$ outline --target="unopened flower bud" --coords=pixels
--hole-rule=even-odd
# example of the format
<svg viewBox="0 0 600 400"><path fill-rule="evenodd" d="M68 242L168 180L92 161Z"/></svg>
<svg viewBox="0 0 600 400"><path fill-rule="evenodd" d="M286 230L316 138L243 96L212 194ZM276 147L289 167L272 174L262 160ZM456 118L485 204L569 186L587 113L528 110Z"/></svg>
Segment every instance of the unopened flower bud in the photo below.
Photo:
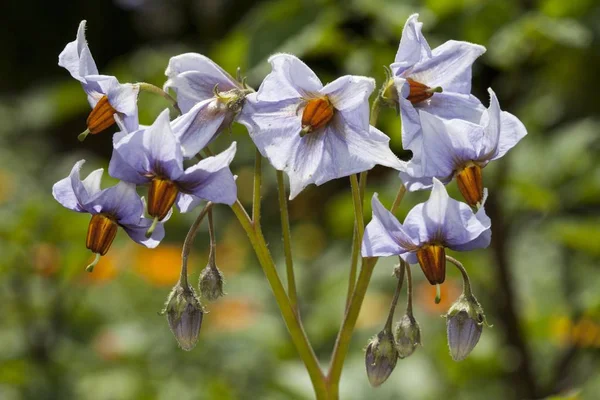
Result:
<svg viewBox="0 0 600 400"><path fill-rule="evenodd" d="M204 298L210 301L213 301L224 295L223 288L224 279L222 274L215 264L213 267L209 264L202 271L200 275L199 282L199 287L200 295Z"/></svg>
<svg viewBox="0 0 600 400"><path fill-rule="evenodd" d="M395 342L398 353L398 357L402 359L408 357L413 353L418 345L421 345L421 334L419 324L412 315L405 314L397 324L395 328Z"/></svg>
<svg viewBox="0 0 600 400"><path fill-rule="evenodd" d="M446 316L447 320L447 332L449 349L453 360L458 361L464 360L477 344L480 338L485 320L485 316L482 308L474 296L467 296L462 294L449 310Z"/></svg>
<svg viewBox="0 0 600 400"><path fill-rule="evenodd" d="M197 343L203 317L203 309L201 304L190 285L186 289L179 282L171 292L162 313L166 314L169 326L179 345L184 350L189 351L193 349Z"/></svg>
<svg viewBox="0 0 600 400"><path fill-rule="evenodd" d="M398 355L392 333L386 330L382 330L378 335L371 339L366 349L365 361L367 374L371 386L376 387L384 383L388 378L396 366Z"/></svg>

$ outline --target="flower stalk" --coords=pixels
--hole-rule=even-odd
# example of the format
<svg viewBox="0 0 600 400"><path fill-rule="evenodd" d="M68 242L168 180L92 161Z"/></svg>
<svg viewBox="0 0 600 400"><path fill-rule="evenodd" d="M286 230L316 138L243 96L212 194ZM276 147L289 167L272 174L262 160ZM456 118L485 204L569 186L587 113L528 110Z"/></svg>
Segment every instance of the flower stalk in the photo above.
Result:
<svg viewBox="0 0 600 400"><path fill-rule="evenodd" d="M160 88L156 86L149 83L143 82L139 82L137 83L139 90L158 95L170 102L172 106L179 115L182 115L181 109L180 109L176 100L166 92Z"/></svg>
<svg viewBox="0 0 600 400"><path fill-rule="evenodd" d="M291 237L289 216L283 172L278 170L277 172L278 193L283 239L286 267L286 271L288 287L288 295L292 306L298 313L298 304L294 270L293 269L293 262L291 246Z"/></svg>

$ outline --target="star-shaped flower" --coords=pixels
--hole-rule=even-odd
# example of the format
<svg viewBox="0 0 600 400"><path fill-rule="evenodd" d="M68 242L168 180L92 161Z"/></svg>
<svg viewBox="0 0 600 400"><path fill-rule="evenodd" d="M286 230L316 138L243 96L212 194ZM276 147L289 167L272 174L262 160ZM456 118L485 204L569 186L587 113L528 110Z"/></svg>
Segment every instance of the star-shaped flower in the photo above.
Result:
<svg viewBox="0 0 600 400"><path fill-rule="evenodd" d="M330 180L368 170L379 164L401 170L403 164L389 149L389 137L370 125L368 99L375 86L374 79L357 76L343 76L324 86L313 72L300 60L294 56L286 54L277 54L269 58L273 70L265 79L257 92L247 96L245 104L238 121L246 126L255 145L276 169L286 171L290 180L290 200L311 182L320 185Z"/></svg>
<svg viewBox="0 0 600 400"><path fill-rule="evenodd" d="M67 69L76 80L80 81L86 94L92 110L87 120L88 129L79 136L80 140L84 140L88 133L96 134L115 124L114 115L116 114L122 117L124 123L130 131L135 129L138 123L137 100L139 89L138 85L132 84L120 84L114 76L100 75L85 38L86 21L82 20L80 24L75 41L68 43L59 56L58 65Z"/></svg>
<svg viewBox="0 0 600 400"><path fill-rule="evenodd" d="M173 124L185 126L175 130L183 148L184 157L193 157L220 132L231 125L235 118L241 110L247 93L252 91L239 82L210 59L200 54L194 53L186 53L171 58L165 73L168 79L164 86L165 92L172 88L177 96L178 105L184 114L173 121Z"/></svg>
<svg viewBox="0 0 600 400"><path fill-rule="evenodd" d="M423 110L443 118L457 118L477 123L484 108L478 99L470 94L471 88L471 67L474 61L485 52L485 47L461 41L448 41L432 50L421 32L422 23L418 22L418 14L413 14L407 19L394 63L390 66L393 74L393 81L402 119L402 139L404 148L412 150L414 157L419 158L418 150L421 133L421 126L417 110Z"/></svg>
<svg viewBox="0 0 600 400"><path fill-rule="evenodd" d="M526 128L515 116L501 110L497 97L492 90L488 89L490 96L490 107L482 113L481 120L477 123L456 119L443 119L421 110L420 117L423 130L420 151L421 159L411 160L404 171L399 174L407 188L411 191L430 188L432 184L432 178L436 178L446 185L456 176L459 189L468 204L472 206L483 203L484 188L481 170L491 161L500 158L527 134Z"/></svg>
<svg viewBox="0 0 600 400"><path fill-rule="evenodd" d="M181 212L188 212L203 200L211 201L217 203L233 204L238 196L234 177L229 168L236 151L236 145L234 141L227 150L213 157L209 157L186 169L183 166L183 156L181 146L169 122L169 110L164 110L150 127L145 127L128 134L118 134L109 166L109 174L118 179L138 185L150 184L148 195L148 213L158 221L163 220L168 214L175 202Z"/></svg>
<svg viewBox="0 0 600 400"><path fill-rule="evenodd" d="M426 277L432 285L443 283L445 279L445 248L462 251L488 247L491 237L491 223L482 206L475 215L469 206L449 197L444 185L433 177L433 187L429 200L416 206L408 213L402 225L380 202L376 193L373 197L372 202L373 217L365 229L361 251L363 257L377 257L399 255L410 264L419 263Z"/></svg>
<svg viewBox="0 0 600 400"><path fill-rule="evenodd" d="M145 236L146 232L152 224L152 220L143 217L144 209L142 199L137 195L134 184L123 182L109 188L101 190L101 181L103 169L96 170L89 174L87 178L82 181L80 177L80 169L86 160L81 160L75 164L69 176L56 183L53 187L53 195L56 200L65 207L76 212L92 214L92 218L89 225L86 241L86 247L98 255L104 255L109 250L110 246L116 235L118 226L122 227L129 236L136 242L150 248L156 247L164 236L164 228L160 223L149 238Z"/></svg>

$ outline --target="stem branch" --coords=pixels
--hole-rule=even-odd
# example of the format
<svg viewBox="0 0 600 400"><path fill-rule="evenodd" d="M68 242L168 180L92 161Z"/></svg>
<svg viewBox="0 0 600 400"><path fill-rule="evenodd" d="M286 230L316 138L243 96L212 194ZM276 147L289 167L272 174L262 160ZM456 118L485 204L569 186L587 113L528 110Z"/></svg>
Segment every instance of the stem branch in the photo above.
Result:
<svg viewBox="0 0 600 400"><path fill-rule="evenodd" d="M282 171L277 170L277 177L279 200L283 238L288 288L288 295L292 306L298 313L298 307L297 294L293 264L291 245L291 238L289 218L288 205L283 173Z"/></svg>

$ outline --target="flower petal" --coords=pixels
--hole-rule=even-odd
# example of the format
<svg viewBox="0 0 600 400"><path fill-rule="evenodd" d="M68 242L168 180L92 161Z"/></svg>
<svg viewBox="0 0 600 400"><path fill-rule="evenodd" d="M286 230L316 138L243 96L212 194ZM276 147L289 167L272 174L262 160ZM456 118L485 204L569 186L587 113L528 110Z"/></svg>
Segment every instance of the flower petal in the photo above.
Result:
<svg viewBox="0 0 600 400"><path fill-rule="evenodd" d="M95 63L88 46L85 36L86 21L82 20L80 23L77 34L76 40L67 44L63 51L59 55L58 65L68 70L72 76L74 78L85 84L87 75L98 75L98 70Z"/></svg>
<svg viewBox="0 0 600 400"><path fill-rule="evenodd" d="M366 77L345 75L328 84L320 90L320 93L328 96L335 109L341 111L350 111L355 109L366 103L368 106L368 101L369 97L375 88L375 79ZM367 122L368 124L368 115Z"/></svg>
<svg viewBox="0 0 600 400"><path fill-rule="evenodd" d="M493 159L497 159L503 156L525 136L527 135L527 130L523 123L515 116L507 112L503 111L501 114L501 121L500 136L497 153Z"/></svg>
<svg viewBox="0 0 600 400"><path fill-rule="evenodd" d="M280 53L272 56L267 60L271 63L272 71L264 79L257 93L257 99L260 101L280 101L289 99L310 97L320 90L323 86L319 79L310 68L294 55Z"/></svg>
<svg viewBox="0 0 600 400"><path fill-rule="evenodd" d="M146 183L154 176L160 176L175 181L183 174L183 157L181 147L177 139L172 132L169 121L169 110L165 109L157 118L153 124L145 129L141 129L125 136L115 145L108 172L115 178L138 184Z"/></svg>
<svg viewBox="0 0 600 400"><path fill-rule="evenodd" d="M461 216L464 225L468 234L463 233L462 237L455 237L451 238L451 241L447 241L447 245L452 249L458 251L466 251L488 247L491 240L491 221L485 212L484 207L480 207L476 214L474 216L470 208L463 204L460 208Z"/></svg>
<svg viewBox="0 0 600 400"><path fill-rule="evenodd" d="M372 208L373 212L371 222L366 226L361 248L361 253L363 257L376 257L397 255L401 255L416 249L417 244L391 212L384 208L378 198L378 194L376 192L372 198Z"/></svg>
<svg viewBox="0 0 600 400"><path fill-rule="evenodd" d="M232 205L237 198L237 189L234 177L230 170L229 166L236 152L236 142L233 142L229 148L223 152L213 157L209 157L200 161L195 165L185 170L184 174L177 180L177 182L182 192L216 203L221 203Z"/></svg>
<svg viewBox="0 0 600 400"><path fill-rule="evenodd" d="M208 99L214 97L214 89L217 84L219 91L227 91L236 88L241 88L241 86L234 78L206 56L195 53L186 53L171 58L165 72L168 79L164 86L164 90L168 91L169 88L173 88L177 95L178 104L183 113L187 113L195 104Z"/></svg>
<svg viewBox="0 0 600 400"><path fill-rule="evenodd" d="M323 163L325 142L324 138L327 134L329 127L324 131L308 134L298 140L296 148L291 152L291 156L283 170L287 173L290 181L290 200L294 199L305 187L312 183L316 182L317 178L321 178L331 172L331 169L327 169L327 164ZM320 184L328 180L320 179Z"/></svg>
<svg viewBox="0 0 600 400"><path fill-rule="evenodd" d="M88 204L96 213L106 213L111 215L116 218L118 224L134 224L138 222L144 211L144 206L140 198L137 193L135 184L120 181L117 185L111 187L103 190L97 195L92 198Z"/></svg>
<svg viewBox="0 0 600 400"><path fill-rule="evenodd" d="M204 200L193 195L180 192L176 200L176 204L178 208L181 213L185 213L193 209L200 204L206 200Z"/></svg>
<svg viewBox="0 0 600 400"><path fill-rule="evenodd" d="M475 123L480 123L481 118L485 108L481 102L475 96L449 92L436 93L428 100L417 104L416 108L445 119L461 119Z"/></svg>
<svg viewBox="0 0 600 400"><path fill-rule="evenodd" d="M433 50L431 58L415 66L410 72L410 77L416 81L423 83L431 87L441 86L445 91L467 94L471 93L471 70L473 62L486 51L485 47L467 42L450 40Z"/></svg>
<svg viewBox="0 0 600 400"><path fill-rule="evenodd" d="M426 40L422 34L422 23L418 21L419 14L412 14L407 20L403 29L402 35L398 50L394 62L391 66L393 73L398 76L416 64L427 59L431 58L431 50Z"/></svg>
<svg viewBox="0 0 600 400"><path fill-rule="evenodd" d="M188 112L178 117L170 123L174 134L178 139L182 148L183 157L190 158L194 156L213 140L222 124L228 111L226 106L216 99L211 98L198 103Z"/></svg>
<svg viewBox="0 0 600 400"><path fill-rule="evenodd" d="M262 155L268 159L276 170L286 170L301 140L300 134L301 130L301 117L298 113L299 104L297 99L290 99L278 102L268 102L258 101L256 93L246 97L246 102L237 120L246 127L253 141Z"/></svg>
<svg viewBox="0 0 600 400"><path fill-rule="evenodd" d="M154 248L158 246L165 235L165 231L163 223L158 223L155 228L150 238L145 237L148 229L152 224L152 220L147 218L141 217L137 223L125 224L121 224L122 227L132 240L149 248Z"/></svg>
<svg viewBox="0 0 600 400"><path fill-rule="evenodd" d="M67 208L77 212L87 212L86 204L92 196L95 196L100 190L100 184L103 172L103 169L98 169L90 173L85 180L81 181L80 176L80 170L85 161L80 159L73 167L69 176L59 181L53 185L53 197L62 205Z"/></svg>

